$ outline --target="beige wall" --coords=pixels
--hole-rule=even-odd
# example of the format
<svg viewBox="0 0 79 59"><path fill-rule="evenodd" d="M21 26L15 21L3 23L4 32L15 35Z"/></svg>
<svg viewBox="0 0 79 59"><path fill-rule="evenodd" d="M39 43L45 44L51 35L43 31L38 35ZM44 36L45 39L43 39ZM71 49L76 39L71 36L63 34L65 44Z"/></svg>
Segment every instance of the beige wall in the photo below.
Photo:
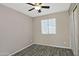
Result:
<svg viewBox="0 0 79 59"><path fill-rule="evenodd" d="M77 5L77 14L78 26L77 24L78 28L78 43L77 41L78 45L77 43L78 51L78 57L79 55L79 2Z"/></svg>
<svg viewBox="0 0 79 59"><path fill-rule="evenodd" d="M79 25L79 3L78 5L78 25ZM78 57L79 55L79 38L78 40ZM79 37L79 31L78 32L78 39ZM78 30L79 30L79 26L78 26Z"/></svg>
<svg viewBox="0 0 79 59"><path fill-rule="evenodd" d="M12 9L6 7L2 5L0 5L0 55L8 55L16 51L18 51L18 50L23 48L28 45L32 43L32 19L27 16L16 11Z"/></svg>
<svg viewBox="0 0 79 59"><path fill-rule="evenodd" d="M69 35L69 17L68 12L64 11L66 12L61 12L48 15L39 17L33 18L33 43L38 44L40 44L52 46L66 47L70 48L70 44ZM56 24L57 22L56 27L56 31L57 31L56 35L52 34L53 35L45 35L41 34L41 20L48 19L50 18L56 18Z"/></svg>

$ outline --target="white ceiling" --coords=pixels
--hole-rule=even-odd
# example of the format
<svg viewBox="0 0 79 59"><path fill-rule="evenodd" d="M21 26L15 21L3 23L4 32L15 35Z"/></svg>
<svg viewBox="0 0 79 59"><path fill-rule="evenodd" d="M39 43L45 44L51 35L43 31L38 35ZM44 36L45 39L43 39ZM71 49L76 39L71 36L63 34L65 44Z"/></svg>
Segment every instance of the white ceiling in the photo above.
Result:
<svg viewBox="0 0 79 59"><path fill-rule="evenodd" d="M29 5L25 3L3 3L3 5L4 5L11 8L16 10L22 13L31 17L35 17L49 14L58 12L67 11L69 9L70 5L70 3L43 3L42 5L50 6L50 8L48 9L41 9L42 12L40 13L37 12L37 10L27 11L33 7L34 6Z"/></svg>

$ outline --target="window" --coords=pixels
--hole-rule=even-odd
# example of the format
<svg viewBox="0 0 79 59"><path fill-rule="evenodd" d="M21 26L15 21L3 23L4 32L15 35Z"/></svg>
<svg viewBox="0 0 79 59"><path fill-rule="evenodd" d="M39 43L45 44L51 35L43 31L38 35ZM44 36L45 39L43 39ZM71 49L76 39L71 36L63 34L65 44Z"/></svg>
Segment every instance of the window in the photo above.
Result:
<svg viewBox="0 0 79 59"><path fill-rule="evenodd" d="M41 22L41 30L42 34L56 34L56 19L55 18L53 19L42 20Z"/></svg>

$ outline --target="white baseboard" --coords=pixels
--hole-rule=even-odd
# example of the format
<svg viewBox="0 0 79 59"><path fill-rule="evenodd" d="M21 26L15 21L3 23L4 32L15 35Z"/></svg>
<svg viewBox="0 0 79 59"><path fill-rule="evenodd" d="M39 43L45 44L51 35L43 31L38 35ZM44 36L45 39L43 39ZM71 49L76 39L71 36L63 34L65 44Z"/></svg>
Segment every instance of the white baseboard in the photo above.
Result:
<svg viewBox="0 0 79 59"><path fill-rule="evenodd" d="M44 45L48 46L55 47L63 48L72 49L71 47L67 47L61 46L52 45L44 44L36 43L32 43L35 44Z"/></svg>
<svg viewBox="0 0 79 59"><path fill-rule="evenodd" d="M21 49L16 51L15 52L8 55L9 56L11 56L19 52L28 47L32 45L33 44L30 44Z"/></svg>

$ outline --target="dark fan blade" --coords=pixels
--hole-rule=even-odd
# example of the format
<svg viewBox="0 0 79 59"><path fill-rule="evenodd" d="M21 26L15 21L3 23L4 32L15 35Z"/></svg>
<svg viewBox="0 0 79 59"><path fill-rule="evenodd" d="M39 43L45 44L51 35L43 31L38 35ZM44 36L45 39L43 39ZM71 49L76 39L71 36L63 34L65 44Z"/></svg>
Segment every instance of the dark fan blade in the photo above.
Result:
<svg viewBox="0 0 79 59"><path fill-rule="evenodd" d="M42 3L39 3L40 6Z"/></svg>
<svg viewBox="0 0 79 59"><path fill-rule="evenodd" d="M42 10L38 10L39 14L41 11Z"/></svg>
<svg viewBox="0 0 79 59"><path fill-rule="evenodd" d="M48 6L41 6L41 8L51 8Z"/></svg>
<svg viewBox="0 0 79 59"><path fill-rule="evenodd" d="M35 5L31 3L26 3L33 6L35 6Z"/></svg>
<svg viewBox="0 0 79 59"><path fill-rule="evenodd" d="M28 11L31 11L36 8L33 8Z"/></svg>

